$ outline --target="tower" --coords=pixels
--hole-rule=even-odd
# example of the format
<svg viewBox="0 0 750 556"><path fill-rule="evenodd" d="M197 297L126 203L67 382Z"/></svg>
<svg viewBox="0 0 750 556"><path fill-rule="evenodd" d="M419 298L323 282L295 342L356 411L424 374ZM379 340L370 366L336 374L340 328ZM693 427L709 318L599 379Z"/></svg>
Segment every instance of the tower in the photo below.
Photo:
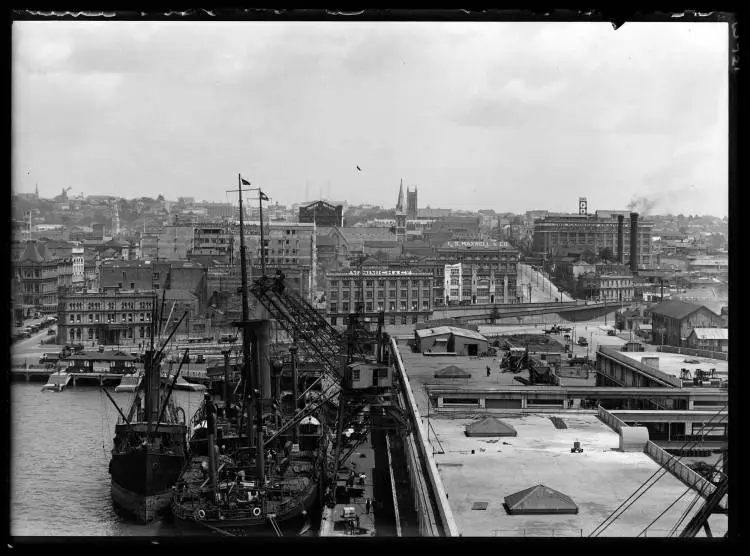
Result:
<svg viewBox="0 0 750 556"><path fill-rule="evenodd" d="M116 199L113 203L112 231L112 236L115 238L119 237L119 228L120 224L119 217L119 203Z"/></svg>
<svg viewBox="0 0 750 556"><path fill-rule="evenodd" d="M417 190L416 186L413 192L409 191L409 189L407 186L407 206L406 210L407 216L407 220L417 220Z"/></svg>
<svg viewBox="0 0 750 556"><path fill-rule="evenodd" d="M587 198L585 197L579 197L579 214L582 215L586 215L587 213Z"/></svg>
<svg viewBox="0 0 750 556"><path fill-rule="evenodd" d="M403 180L401 180L398 199L395 212L396 214L396 231L397 239L400 243L404 241L406 232L406 213L404 205L404 201Z"/></svg>

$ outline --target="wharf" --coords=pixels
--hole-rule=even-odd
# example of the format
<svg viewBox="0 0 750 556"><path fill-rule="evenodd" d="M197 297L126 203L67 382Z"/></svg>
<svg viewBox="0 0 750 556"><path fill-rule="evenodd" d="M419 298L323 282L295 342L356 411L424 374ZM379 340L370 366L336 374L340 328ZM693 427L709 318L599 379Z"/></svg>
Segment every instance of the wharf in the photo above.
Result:
<svg viewBox="0 0 750 556"><path fill-rule="evenodd" d="M352 455L347 465L355 474L355 484L353 489L347 489L352 495L346 503L338 503L332 508L325 506L322 513L319 537L347 537L352 536L371 537L376 535L375 513L376 509L374 504L375 456L372 444L373 440L371 433L366 440ZM346 521L343 517L344 507L353 507L359 519L359 529L353 531L348 528ZM359 485L356 477L361 473L365 473L367 477L363 486ZM366 509L366 501L369 497L371 504L369 514Z"/></svg>

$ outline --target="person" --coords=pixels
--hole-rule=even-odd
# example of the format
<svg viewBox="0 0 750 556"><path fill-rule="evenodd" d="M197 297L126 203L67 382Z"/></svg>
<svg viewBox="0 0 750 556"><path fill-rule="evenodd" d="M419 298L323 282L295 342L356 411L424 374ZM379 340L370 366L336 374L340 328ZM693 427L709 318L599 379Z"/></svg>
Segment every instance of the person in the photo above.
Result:
<svg viewBox="0 0 750 556"><path fill-rule="evenodd" d="M371 502L370 498L367 498L365 504L366 512L369 516L371 506Z"/></svg>
<svg viewBox="0 0 750 556"><path fill-rule="evenodd" d="M486 367L487 377L491 376L491 370L490 366L488 366Z"/></svg>

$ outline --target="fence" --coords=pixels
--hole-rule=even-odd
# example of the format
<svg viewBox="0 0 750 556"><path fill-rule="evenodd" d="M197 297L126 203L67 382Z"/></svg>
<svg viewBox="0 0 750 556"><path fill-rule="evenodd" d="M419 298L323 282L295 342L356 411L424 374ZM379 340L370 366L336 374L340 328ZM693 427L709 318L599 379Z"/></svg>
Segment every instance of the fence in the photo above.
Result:
<svg viewBox="0 0 750 556"><path fill-rule="evenodd" d="M646 443L645 451L652 459L662 466L688 486L697 490L704 496L708 496L717 488L699 474L691 469L681 462L677 458L655 444L651 440Z"/></svg>
<svg viewBox="0 0 750 556"><path fill-rule="evenodd" d="M702 357L723 360L728 360L728 354L725 352L720 352L678 347L663 345L665 346L657 346L657 351L668 353L675 353L684 355L688 355L696 357Z"/></svg>

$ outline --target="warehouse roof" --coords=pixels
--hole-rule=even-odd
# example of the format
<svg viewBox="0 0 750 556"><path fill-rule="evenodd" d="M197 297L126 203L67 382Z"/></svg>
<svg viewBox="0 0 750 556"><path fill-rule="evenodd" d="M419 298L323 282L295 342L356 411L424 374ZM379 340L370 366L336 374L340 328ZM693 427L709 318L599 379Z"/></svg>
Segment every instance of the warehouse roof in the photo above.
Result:
<svg viewBox="0 0 750 556"><path fill-rule="evenodd" d="M703 340L728 340L728 328L695 328L692 332L698 339Z"/></svg>
<svg viewBox="0 0 750 556"><path fill-rule="evenodd" d="M541 484L535 486L510 495L504 498L506 509L511 514L566 514L570 513L574 514L578 514L578 507L572 499L567 495Z"/></svg>
<svg viewBox="0 0 750 556"><path fill-rule="evenodd" d="M649 309L650 314L655 314L677 319L680 320L705 307L705 306L674 300L670 300L657 304Z"/></svg>
<svg viewBox="0 0 750 556"><path fill-rule="evenodd" d="M434 328L427 328L416 330L414 331L420 339L422 338L439 335L450 334L457 336L465 337L485 341L489 341L481 334L474 331L451 326L439 326Z"/></svg>

